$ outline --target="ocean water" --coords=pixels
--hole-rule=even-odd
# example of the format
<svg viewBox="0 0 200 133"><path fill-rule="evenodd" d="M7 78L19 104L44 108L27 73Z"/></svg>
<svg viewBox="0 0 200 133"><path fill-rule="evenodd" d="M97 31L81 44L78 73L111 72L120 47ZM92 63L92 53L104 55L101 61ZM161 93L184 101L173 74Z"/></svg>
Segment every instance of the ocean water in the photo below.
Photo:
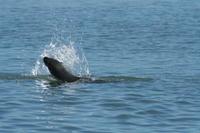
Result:
<svg viewBox="0 0 200 133"><path fill-rule="evenodd" d="M200 30L200 2L196 0L105 0L12 0L0 0L0 111L0 133L7 133L109 133L196 133L200 132ZM41 59L45 56L53 57L63 62L66 68L77 75L91 77L95 82L82 82L66 83L60 84L51 77Z"/></svg>

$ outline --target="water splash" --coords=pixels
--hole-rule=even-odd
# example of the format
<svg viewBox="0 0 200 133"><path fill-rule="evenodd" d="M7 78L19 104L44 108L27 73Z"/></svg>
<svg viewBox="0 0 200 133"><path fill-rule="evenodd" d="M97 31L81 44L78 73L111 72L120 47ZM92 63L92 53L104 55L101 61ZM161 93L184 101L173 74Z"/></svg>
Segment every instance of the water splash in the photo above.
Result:
<svg viewBox="0 0 200 133"><path fill-rule="evenodd" d="M39 75L49 74L47 67L44 64L42 60L44 56L46 56L57 59L58 60L63 63L66 69L79 76L89 77L90 76L89 67L87 60L84 54L80 48L75 47L75 46L74 42L70 41L69 42L68 44L64 44L61 40L61 42L57 41L53 41L47 46L46 46L39 58L36 62L35 66L32 70L32 73L34 76Z"/></svg>

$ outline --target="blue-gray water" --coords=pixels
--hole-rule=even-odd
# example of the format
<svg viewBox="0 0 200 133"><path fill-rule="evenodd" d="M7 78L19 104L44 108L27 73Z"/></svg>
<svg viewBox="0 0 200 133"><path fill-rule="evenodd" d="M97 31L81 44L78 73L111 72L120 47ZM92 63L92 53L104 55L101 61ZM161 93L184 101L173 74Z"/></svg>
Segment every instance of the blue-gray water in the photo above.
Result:
<svg viewBox="0 0 200 133"><path fill-rule="evenodd" d="M200 2L196 0L80 0L4 0L0 0L0 115L0 132L5 133L78 133L174 133L195 133L200 132L200 49ZM81 82L69 84L58 84L50 83L47 75L32 76L32 72L36 64L44 50L52 41L59 43L59 41L68 43L73 40L75 47L81 48L88 62L90 73L93 77L102 79L106 82Z"/></svg>

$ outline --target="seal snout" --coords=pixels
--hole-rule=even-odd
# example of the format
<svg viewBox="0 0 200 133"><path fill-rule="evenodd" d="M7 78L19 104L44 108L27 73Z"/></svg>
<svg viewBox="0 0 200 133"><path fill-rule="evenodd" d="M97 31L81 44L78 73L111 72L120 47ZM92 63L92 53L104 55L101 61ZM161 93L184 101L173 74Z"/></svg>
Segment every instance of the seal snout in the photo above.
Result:
<svg viewBox="0 0 200 133"><path fill-rule="evenodd" d="M45 57L44 56L43 61L45 64L46 66L48 63L49 58L48 57Z"/></svg>

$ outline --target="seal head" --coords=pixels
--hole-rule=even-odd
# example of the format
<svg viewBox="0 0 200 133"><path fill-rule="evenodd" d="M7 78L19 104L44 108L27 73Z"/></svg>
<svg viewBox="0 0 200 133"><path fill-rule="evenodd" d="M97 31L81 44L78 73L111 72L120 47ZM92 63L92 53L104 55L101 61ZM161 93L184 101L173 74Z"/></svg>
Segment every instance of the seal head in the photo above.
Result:
<svg viewBox="0 0 200 133"><path fill-rule="evenodd" d="M57 79L61 81L68 82L72 82L76 81L80 79L80 77L75 76L65 69L65 68L62 63L55 59L47 57L44 57L43 60L44 63L47 67L50 73Z"/></svg>

